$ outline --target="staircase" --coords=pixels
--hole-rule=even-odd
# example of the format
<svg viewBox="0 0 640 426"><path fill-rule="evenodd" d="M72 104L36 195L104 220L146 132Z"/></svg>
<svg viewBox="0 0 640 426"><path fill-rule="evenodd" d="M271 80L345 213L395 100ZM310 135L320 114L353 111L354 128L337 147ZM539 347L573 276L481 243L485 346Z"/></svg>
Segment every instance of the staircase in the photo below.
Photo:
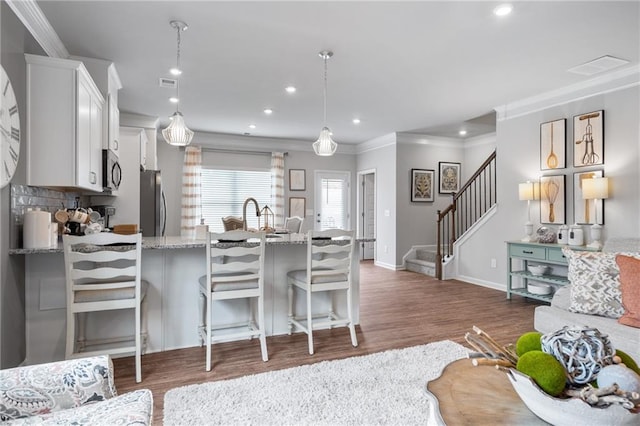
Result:
<svg viewBox="0 0 640 426"><path fill-rule="evenodd" d="M405 263L406 270L415 272L430 276L435 277L436 273L436 263L437 253L435 248L416 248L415 250L414 257L406 258Z"/></svg>
<svg viewBox="0 0 640 426"><path fill-rule="evenodd" d="M466 232L472 228L497 202L496 191L496 152L494 151L453 197L452 203L442 211L438 211L435 269L435 278L443 280L443 263L452 261L454 243Z"/></svg>

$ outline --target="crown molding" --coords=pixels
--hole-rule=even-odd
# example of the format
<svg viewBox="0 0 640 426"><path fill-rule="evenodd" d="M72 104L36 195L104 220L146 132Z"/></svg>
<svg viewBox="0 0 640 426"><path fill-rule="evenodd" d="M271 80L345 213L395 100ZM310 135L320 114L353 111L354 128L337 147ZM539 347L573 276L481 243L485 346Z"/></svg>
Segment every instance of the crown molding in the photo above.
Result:
<svg viewBox="0 0 640 426"><path fill-rule="evenodd" d="M426 145L447 148L463 148L465 145L463 140L454 138L440 137L436 137L428 135L405 132L397 133L397 142L400 144L407 144Z"/></svg>
<svg viewBox="0 0 640 426"><path fill-rule="evenodd" d="M390 133L385 135L377 137L368 141L363 142L357 145L356 146L356 153L359 154L379 149L390 146L395 146L397 143L397 133Z"/></svg>
<svg viewBox="0 0 640 426"><path fill-rule="evenodd" d="M69 53L44 14L37 4L35 0L4 0L43 49L49 57L60 58L65 59L69 57Z"/></svg>
<svg viewBox="0 0 640 426"><path fill-rule="evenodd" d="M194 130L195 133L193 142L203 147L251 151L252 150L290 151L309 152L314 153L312 146L312 141L277 138L271 138L256 136L248 136L232 134L205 132ZM336 154L352 155L356 154L356 145L350 144L338 144L338 148Z"/></svg>
<svg viewBox="0 0 640 426"><path fill-rule="evenodd" d="M497 114L497 121L501 121L511 119L529 114L553 107L599 95L632 87L640 84L640 65L636 65L628 67L591 79L559 89L548 92L518 101L493 108Z"/></svg>

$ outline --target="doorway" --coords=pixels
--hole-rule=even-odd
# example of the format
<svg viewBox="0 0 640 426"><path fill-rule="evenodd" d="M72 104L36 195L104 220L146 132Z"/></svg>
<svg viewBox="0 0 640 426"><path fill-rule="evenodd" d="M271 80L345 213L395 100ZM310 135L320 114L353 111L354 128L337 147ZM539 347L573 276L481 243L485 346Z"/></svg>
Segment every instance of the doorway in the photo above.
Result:
<svg viewBox="0 0 640 426"><path fill-rule="evenodd" d="M375 170L365 170L358 173L358 226L357 235L362 238L375 238L376 230L376 189L376 177ZM361 260L371 260L375 259L375 242L361 242Z"/></svg>
<svg viewBox="0 0 640 426"><path fill-rule="evenodd" d="M315 216L314 230L339 229L351 229L350 220L350 173L337 171L315 171Z"/></svg>

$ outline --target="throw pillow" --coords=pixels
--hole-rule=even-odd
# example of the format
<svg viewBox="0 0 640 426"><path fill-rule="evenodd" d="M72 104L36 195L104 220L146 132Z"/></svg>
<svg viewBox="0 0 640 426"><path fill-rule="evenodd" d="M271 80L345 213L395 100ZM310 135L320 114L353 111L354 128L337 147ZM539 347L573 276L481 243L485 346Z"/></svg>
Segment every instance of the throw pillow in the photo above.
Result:
<svg viewBox="0 0 640 426"><path fill-rule="evenodd" d="M620 270L620 287L622 295L622 304L624 308L624 314L618 320L619 323L630 326L640 328L640 260L633 257L622 255L617 255L616 260Z"/></svg>
<svg viewBox="0 0 640 426"><path fill-rule="evenodd" d="M581 251L563 248L563 253L568 261L568 277L571 287L571 303L569 311L579 313L603 316L613 318L620 318L624 313L624 308L622 307L619 277L619 270L615 260L616 253Z"/></svg>

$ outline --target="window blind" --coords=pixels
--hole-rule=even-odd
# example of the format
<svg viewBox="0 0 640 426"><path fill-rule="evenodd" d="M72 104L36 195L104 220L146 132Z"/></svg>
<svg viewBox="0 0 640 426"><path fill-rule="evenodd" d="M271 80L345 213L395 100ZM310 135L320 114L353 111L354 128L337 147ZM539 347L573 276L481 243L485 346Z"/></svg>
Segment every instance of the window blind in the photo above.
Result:
<svg viewBox="0 0 640 426"><path fill-rule="evenodd" d="M340 179L322 178L321 183L322 193L321 208L322 210L320 228L323 230L334 228L343 229L347 229L346 200L346 196L348 189L347 181Z"/></svg>
<svg viewBox="0 0 640 426"><path fill-rule="evenodd" d="M201 172L202 198L202 215L211 232L224 232L224 227L220 218L227 216L242 217L242 209L244 201L251 196L256 199L261 209L266 205L271 205L271 171L223 170L203 167ZM258 219L255 214L255 205L251 202L247 207L247 227L259 229Z"/></svg>

